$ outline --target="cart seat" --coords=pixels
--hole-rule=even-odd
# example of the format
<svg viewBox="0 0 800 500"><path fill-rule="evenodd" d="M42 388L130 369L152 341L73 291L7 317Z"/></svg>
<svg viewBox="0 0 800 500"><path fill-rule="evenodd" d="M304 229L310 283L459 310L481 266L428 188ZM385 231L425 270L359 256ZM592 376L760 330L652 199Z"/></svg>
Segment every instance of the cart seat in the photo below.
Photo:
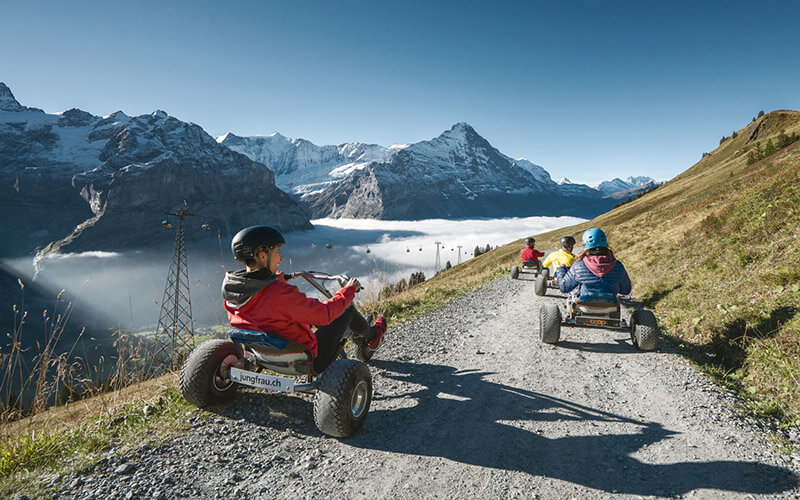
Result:
<svg viewBox="0 0 800 500"><path fill-rule="evenodd" d="M609 314L619 311L619 303L617 297L614 295L590 295L582 295L575 300L575 307L581 312L587 314Z"/></svg>
<svg viewBox="0 0 800 500"><path fill-rule="evenodd" d="M231 328L228 333L232 341L243 346L246 352L250 352L254 355L258 364L277 372L285 374L296 375L311 373L313 360L313 355L307 347L299 343L288 340L273 333L236 328Z"/></svg>

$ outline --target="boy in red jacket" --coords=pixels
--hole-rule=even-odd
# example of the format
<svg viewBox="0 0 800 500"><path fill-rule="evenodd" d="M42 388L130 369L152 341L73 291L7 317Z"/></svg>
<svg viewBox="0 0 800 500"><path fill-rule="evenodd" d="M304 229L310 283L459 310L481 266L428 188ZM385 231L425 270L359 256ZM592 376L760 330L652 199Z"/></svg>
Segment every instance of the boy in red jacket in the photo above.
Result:
<svg viewBox="0 0 800 500"><path fill-rule="evenodd" d="M283 236L275 229L265 226L253 226L237 232L232 241L232 248L235 259L244 262L247 268L237 271L226 273L222 287L222 294L231 327L271 333L306 346L312 354L314 370L319 374L336 358L339 346L348 326L355 334L363 337L371 349L377 348L386 330L386 320L380 316L371 328L351 304L361 285L354 277L330 298L323 302L306 296L294 286L287 283L286 277L277 269L282 259L280 249L285 243ZM317 331L313 332L309 325L319 325Z"/></svg>
<svg viewBox="0 0 800 500"><path fill-rule="evenodd" d="M526 239L526 246L522 248L520 255L524 267L536 267L537 269L541 269L539 258L544 256L544 253L534 249L535 244L535 240L532 236Z"/></svg>

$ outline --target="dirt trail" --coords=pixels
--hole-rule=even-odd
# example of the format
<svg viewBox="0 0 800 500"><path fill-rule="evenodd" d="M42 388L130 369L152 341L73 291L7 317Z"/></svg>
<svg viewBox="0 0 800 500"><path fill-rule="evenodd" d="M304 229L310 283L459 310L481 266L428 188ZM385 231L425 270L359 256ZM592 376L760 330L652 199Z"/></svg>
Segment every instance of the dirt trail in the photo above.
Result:
<svg viewBox="0 0 800 500"><path fill-rule="evenodd" d="M59 496L78 498L600 498L678 497L683 498L800 498L797 482L800 460L776 456L754 422L740 417L732 405L734 397L715 387L663 342L655 353L637 352L625 332L564 327L557 347L538 341L538 308L543 302L560 300L552 289L546 297L536 297L531 280L519 280L499 280L415 321L390 330L385 344L371 363L376 395L363 430L351 439L341 441L323 436L314 428L310 399L254 392L243 394L209 419L194 419L194 429L157 449L144 448L125 457L110 457L88 474L64 479Z"/></svg>

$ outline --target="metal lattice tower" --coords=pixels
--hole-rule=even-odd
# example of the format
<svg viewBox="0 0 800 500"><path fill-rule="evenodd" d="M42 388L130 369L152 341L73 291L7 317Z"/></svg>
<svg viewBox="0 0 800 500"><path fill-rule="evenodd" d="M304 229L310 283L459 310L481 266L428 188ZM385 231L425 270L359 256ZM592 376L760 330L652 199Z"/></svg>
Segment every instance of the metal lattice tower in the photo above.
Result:
<svg viewBox="0 0 800 500"><path fill-rule="evenodd" d="M457 245L458 251L458 264L462 263L461 262L461 251L462 245Z"/></svg>
<svg viewBox="0 0 800 500"><path fill-rule="evenodd" d="M194 335L188 272L188 266L186 250L184 239L184 218L193 215L182 209L174 213L166 213L167 216L177 216L179 221L175 239L172 261L169 270L162 301L160 315L156 334L154 360L157 366L177 368L193 346L193 339ZM165 221L164 227L168 228L172 226Z"/></svg>
<svg viewBox="0 0 800 500"><path fill-rule="evenodd" d="M436 241L435 243L436 247L435 266L435 273L438 274L441 268L441 263L439 247L444 244L442 242Z"/></svg>

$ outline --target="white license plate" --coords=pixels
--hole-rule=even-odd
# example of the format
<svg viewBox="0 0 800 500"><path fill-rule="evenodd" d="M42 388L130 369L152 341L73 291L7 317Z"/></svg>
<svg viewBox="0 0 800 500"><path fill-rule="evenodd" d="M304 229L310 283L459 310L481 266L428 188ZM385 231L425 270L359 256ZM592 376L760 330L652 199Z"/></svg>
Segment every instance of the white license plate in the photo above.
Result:
<svg viewBox="0 0 800 500"><path fill-rule="evenodd" d="M294 392L295 379L291 378L271 376L243 370L235 367L230 367L230 377L232 381L245 385L269 390L289 393Z"/></svg>

